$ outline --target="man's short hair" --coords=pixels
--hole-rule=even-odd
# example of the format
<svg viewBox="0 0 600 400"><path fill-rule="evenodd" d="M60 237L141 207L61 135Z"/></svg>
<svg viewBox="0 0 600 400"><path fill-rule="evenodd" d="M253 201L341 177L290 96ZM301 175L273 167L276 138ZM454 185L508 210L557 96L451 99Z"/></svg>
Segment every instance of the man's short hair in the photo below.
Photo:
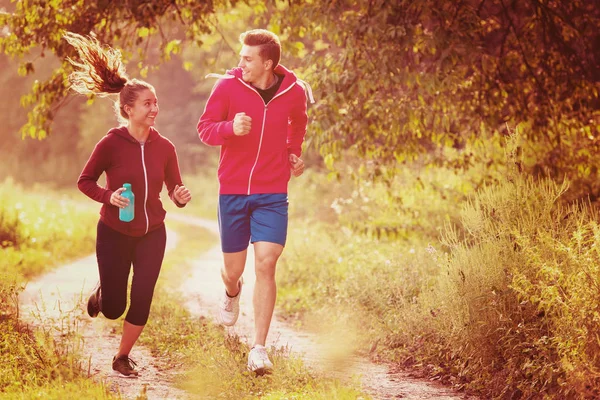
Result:
<svg viewBox="0 0 600 400"><path fill-rule="evenodd" d="M273 70L279 64L281 53L281 46L279 38L277 35L267 30L261 29L254 29L242 33L239 38L241 43L248 46L259 46L259 55L264 60L272 60L273 64Z"/></svg>

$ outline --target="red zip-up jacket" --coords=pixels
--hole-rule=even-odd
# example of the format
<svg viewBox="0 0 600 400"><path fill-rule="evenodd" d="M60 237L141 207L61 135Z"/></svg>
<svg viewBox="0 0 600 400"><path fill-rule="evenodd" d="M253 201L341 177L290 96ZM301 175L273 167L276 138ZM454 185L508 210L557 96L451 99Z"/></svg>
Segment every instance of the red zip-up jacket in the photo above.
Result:
<svg viewBox="0 0 600 400"><path fill-rule="evenodd" d="M273 98L266 104L256 89L242 80L242 68L237 68L227 71L226 75L207 75L221 78L215 85L197 125L197 130L200 138L206 145L221 146L218 173L221 194L238 194L245 195L267 193L287 193L287 187L291 174L289 154L301 155L301 147L305 136L307 124L307 100L304 88L294 74L279 64L274 72L284 77L279 89ZM233 131L233 121L235 114L243 112L252 119L250 133L243 136L236 136Z"/></svg>
<svg viewBox="0 0 600 400"><path fill-rule="evenodd" d="M159 227L163 224L166 213L159 196L165 182L169 196L178 207L185 207L174 199L173 193L176 186L182 184L176 151L173 143L151 127L149 136L143 145L129 134L128 128L123 126L110 130L96 145L78 180L78 189L92 199L103 204L100 211L101 221L113 229L127 235L139 237ZM130 222L119 221L119 208L110 204L110 196L125 183L130 183L135 197L135 218ZM106 173L106 188L96 184L102 173Z"/></svg>

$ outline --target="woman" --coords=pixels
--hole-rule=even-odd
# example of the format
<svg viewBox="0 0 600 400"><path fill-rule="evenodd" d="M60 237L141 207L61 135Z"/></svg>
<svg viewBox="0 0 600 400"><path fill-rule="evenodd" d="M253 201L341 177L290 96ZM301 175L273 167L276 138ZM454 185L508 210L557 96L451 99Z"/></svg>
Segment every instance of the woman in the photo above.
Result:
<svg viewBox="0 0 600 400"><path fill-rule="evenodd" d="M166 246L165 213L159 195L165 182L170 199L179 207L183 207L192 199L189 191L182 183L175 146L153 128L159 109L154 87L144 81L127 78L119 51L100 45L97 40L68 32L64 37L77 51L81 61L69 60L75 69L69 78L73 90L81 94L105 96L118 93L119 98L115 105L116 112L124 124L110 130L96 145L78 180L78 188L91 199L102 203L97 230L96 250L100 280L88 300L88 314L95 318L101 311L108 319L117 319L124 313L127 305L127 284L130 271L133 265L133 275L129 309L125 318L120 345L112 363L112 369L122 377L138 377L136 365L128 355L147 322L155 285L159 275ZM125 208L129 202L122 194L125 183L129 183L135 196L133 221L127 222L119 220L119 209ZM106 187L100 187L97 182L102 173L106 173Z"/></svg>

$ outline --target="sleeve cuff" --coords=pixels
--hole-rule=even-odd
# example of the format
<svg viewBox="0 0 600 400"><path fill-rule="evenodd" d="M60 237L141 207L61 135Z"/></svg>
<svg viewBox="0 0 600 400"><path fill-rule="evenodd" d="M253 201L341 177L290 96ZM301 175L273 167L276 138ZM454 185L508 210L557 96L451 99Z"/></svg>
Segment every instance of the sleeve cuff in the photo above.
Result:
<svg viewBox="0 0 600 400"><path fill-rule="evenodd" d="M294 154L295 155L299 158L301 157L301 150L295 149L288 149L288 155Z"/></svg>
<svg viewBox="0 0 600 400"><path fill-rule="evenodd" d="M224 123L219 131L220 136L224 139L228 139L234 136L235 136L233 129L233 121L228 121Z"/></svg>
<svg viewBox="0 0 600 400"><path fill-rule="evenodd" d="M102 201L104 204L111 205L110 200L111 197L114 192L115 191L107 190L106 190L103 196Z"/></svg>
<svg viewBox="0 0 600 400"><path fill-rule="evenodd" d="M187 205L186 204L182 204L178 202L174 196L172 196L172 200L177 207L179 208L183 208Z"/></svg>

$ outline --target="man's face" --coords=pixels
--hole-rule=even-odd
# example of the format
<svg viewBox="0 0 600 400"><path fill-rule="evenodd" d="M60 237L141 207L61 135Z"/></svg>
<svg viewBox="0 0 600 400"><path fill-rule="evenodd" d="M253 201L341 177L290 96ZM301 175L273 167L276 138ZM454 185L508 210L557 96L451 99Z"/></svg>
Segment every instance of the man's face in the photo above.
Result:
<svg viewBox="0 0 600 400"><path fill-rule="evenodd" d="M259 54L259 46L251 46L243 45L243 46L240 52L240 60L238 67L242 68L243 74L242 78L246 82L251 84L260 81L264 76L269 74L268 66L270 63L263 61Z"/></svg>

